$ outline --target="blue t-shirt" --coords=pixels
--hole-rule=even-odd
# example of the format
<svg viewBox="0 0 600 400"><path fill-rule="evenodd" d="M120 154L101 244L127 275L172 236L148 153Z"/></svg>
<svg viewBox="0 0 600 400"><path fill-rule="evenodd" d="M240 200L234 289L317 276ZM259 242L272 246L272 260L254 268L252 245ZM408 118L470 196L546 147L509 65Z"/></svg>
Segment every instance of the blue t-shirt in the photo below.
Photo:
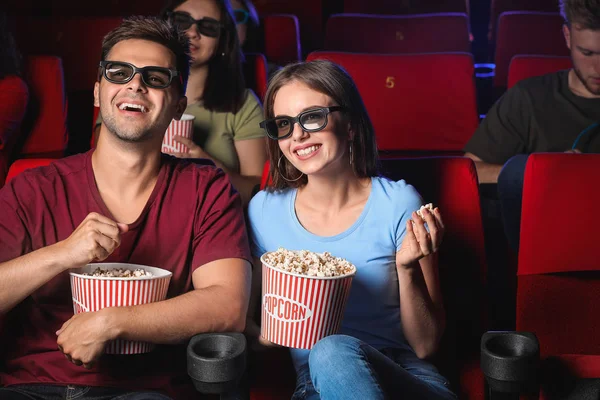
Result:
<svg viewBox="0 0 600 400"><path fill-rule="evenodd" d="M360 216L350 228L338 235L326 237L314 235L300 224L295 212L296 189L288 189L270 193L263 190L253 197L248 208L252 253L257 259L266 252L274 251L281 247L291 250L309 250L315 252L329 252L334 256L345 258L356 266L357 272L353 280L340 333L355 337L378 349L387 348L410 348L403 335L400 317L399 290L395 259L406 232L406 224L413 211L418 210L423 202L417 191L403 180L395 182L382 177L374 177L371 192ZM297 368L307 361L309 350L291 349L292 357Z"/></svg>

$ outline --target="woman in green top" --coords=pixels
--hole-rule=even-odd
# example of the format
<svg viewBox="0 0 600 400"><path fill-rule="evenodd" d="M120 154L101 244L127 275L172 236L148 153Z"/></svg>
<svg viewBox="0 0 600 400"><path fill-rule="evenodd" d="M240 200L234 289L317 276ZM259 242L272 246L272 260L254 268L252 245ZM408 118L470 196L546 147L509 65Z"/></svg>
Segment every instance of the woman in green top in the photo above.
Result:
<svg viewBox="0 0 600 400"><path fill-rule="evenodd" d="M186 33L190 41L190 53L192 60L186 94L188 101L187 113L195 116L194 127L194 142L180 137L180 142L190 148L189 153L175 155L180 157L209 158L219 167L228 173L234 186L240 193L246 205L259 182L266 159L266 145L263 132L259 126L262 116L262 108L255 94L250 90L245 88L242 66L242 56L237 34L235 21L229 0L189 0L185 1L168 1L162 15Z"/></svg>

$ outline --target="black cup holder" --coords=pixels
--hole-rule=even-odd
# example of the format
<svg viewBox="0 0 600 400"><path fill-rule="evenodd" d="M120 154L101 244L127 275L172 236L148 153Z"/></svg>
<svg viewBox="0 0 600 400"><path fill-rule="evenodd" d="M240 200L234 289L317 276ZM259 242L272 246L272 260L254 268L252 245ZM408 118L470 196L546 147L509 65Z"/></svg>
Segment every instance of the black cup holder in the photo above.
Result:
<svg viewBox="0 0 600 400"><path fill-rule="evenodd" d="M531 393L537 391L540 350L538 339L533 333L525 332L488 332L483 335L481 342L481 368L491 390L500 393Z"/></svg>
<svg viewBox="0 0 600 400"><path fill-rule="evenodd" d="M236 390L246 368L246 339L242 333L208 333L194 336L190 341L187 348L187 371L192 380L195 387L199 392L207 394L224 394Z"/></svg>

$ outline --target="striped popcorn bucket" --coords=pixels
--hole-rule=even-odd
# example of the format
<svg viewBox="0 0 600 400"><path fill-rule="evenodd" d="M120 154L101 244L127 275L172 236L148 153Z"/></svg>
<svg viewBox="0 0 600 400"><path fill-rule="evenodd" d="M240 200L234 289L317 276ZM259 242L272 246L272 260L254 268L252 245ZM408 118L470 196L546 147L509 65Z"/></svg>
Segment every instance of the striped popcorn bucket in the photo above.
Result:
<svg viewBox="0 0 600 400"><path fill-rule="evenodd" d="M165 300L167 293L172 273L163 269L132 264L118 263L95 263L70 271L70 277L74 314L85 312L94 312L106 307L131 306ZM109 354L133 354L146 353L152 351L155 345L150 343L121 340L116 340L108 343L105 352ZM83 273L91 273L98 268L109 270L119 268L131 270L141 268L153 274L151 277L129 278L87 276Z"/></svg>
<svg viewBox="0 0 600 400"><path fill-rule="evenodd" d="M170 124L165 133L163 140L161 151L167 153L188 152L189 148L174 140L174 136L181 136L192 140L193 132L193 125L195 117L189 114L183 114L180 120L173 119Z"/></svg>
<svg viewBox="0 0 600 400"><path fill-rule="evenodd" d="M304 349L311 349L316 342L326 336L339 332L354 273L338 277L317 277L301 275L280 270L265 263L263 254L261 258L262 266L262 278L261 337L281 346Z"/></svg>

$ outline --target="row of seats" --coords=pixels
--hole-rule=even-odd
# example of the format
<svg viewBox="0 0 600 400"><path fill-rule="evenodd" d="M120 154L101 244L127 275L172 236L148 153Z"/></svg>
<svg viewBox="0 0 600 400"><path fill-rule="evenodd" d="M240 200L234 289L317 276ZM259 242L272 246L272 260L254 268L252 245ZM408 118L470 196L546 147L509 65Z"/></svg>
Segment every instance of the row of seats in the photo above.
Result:
<svg viewBox="0 0 600 400"><path fill-rule="evenodd" d="M517 329L535 333L539 339L542 359L555 358L566 368L557 379L576 378L600 378L600 342L595 334L598 328L593 307L600 287L598 259L592 255L595 241L594 228L600 221L597 213L585 213L585 217L548 218L559 210L593 210L600 199L600 189L588 185L600 179L600 155L534 154L529 158L525 175L521 229L521 244L518 263L517 316ZM389 159L383 161L382 173L392 179L405 179L416 187L425 199L437 205L443 210L447 231L439 255L440 278L447 312L447 327L436 362L440 369L452 382L461 399L484 399L486 391L479 365L479 338L487 328L486 299L486 265L479 192L476 173L472 160L460 157L435 157L416 159ZM294 389L294 378L288 354L284 348L251 356L249 368L251 399L258 400L289 397ZM18 160L11 168L9 180L24 169L47 164L52 160ZM263 175L263 188L268 179L269 164ZM557 194L556 187L561 187L561 194Z"/></svg>
<svg viewBox="0 0 600 400"><path fill-rule="evenodd" d="M323 50L394 54L444 52L470 52L469 17L464 13L448 13L400 16L353 14L331 15L326 24ZM65 65L67 90L89 90L95 80L97 63L102 37L122 21L120 17L29 17L16 18L16 36L20 49L27 54L50 54L62 57ZM531 54L569 56L561 30L563 20L559 13L509 12L501 15L498 21L498 36L495 55L496 71L494 82L496 87L505 87L509 62L515 54ZM301 60L302 55L298 19L293 15L266 15L262 20L262 52L270 62L281 65Z"/></svg>
<svg viewBox="0 0 600 400"><path fill-rule="evenodd" d="M478 125L472 55L465 53L451 53L408 55L380 55L333 52L315 52L308 55L309 60L328 59L343 66L354 78L377 132L378 146L384 156L426 153L460 154L464 146ZM30 87L32 103L23 128L23 135L28 137L20 157L61 155L65 149L67 137L67 105L61 59L53 56L33 56L28 58L26 78ZM570 59L566 57L550 57L520 56L514 58L509 76L509 82L512 87L517 80L570 67ZM266 59L262 54L248 54L246 68L248 80L258 95L263 99L267 84ZM93 119L89 118L85 127L86 133L91 128ZM87 111L92 114L91 93L90 102L85 105Z"/></svg>
<svg viewBox="0 0 600 400"><path fill-rule="evenodd" d="M326 26L324 50L393 54L445 52L470 52L471 48L469 37L469 19L467 14L454 13L399 16L381 15L347 14L332 15L328 20ZM559 13L537 12L505 12L499 16L497 27L498 31L495 47L494 60L495 64L494 87L506 89L508 69L511 60L515 55L524 54L568 56L569 52L562 33L563 18ZM359 35L352 34L360 31ZM352 40L347 39L352 36Z"/></svg>
<svg viewBox="0 0 600 400"><path fill-rule="evenodd" d="M107 16L27 16L14 16L14 31L19 49L26 54L50 54L62 57L66 66L73 66L67 70L67 88L72 89L88 89L90 81L94 82L103 36L122 23L123 17ZM271 62L282 65L300 60L302 54L298 20L295 15L287 14L274 14L261 17L261 50Z"/></svg>
<svg viewBox="0 0 600 400"><path fill-rule="evenodd" d="M97 77L97 69L100 56L102 39L108 32L120 25L123 17L96 17L92 16L82 17L68 16L52 17L16 16L14 20L16 42L21 52L30 55L54 55L62 58L65 68L65 75L66 87L69 92L78 91L90 91ZM266 15L262 19L262 52L268 60L276 64L283 65L300 60L302 54L299 35L299 26L298 19L293 15Z"/></svg>
<svg viewBox="0 0 600 400"><path fill-rule="evenodd" d="M399 0L395 1L383 0L346 0L335 2L327 2L323 0L304 0L300 2L289 1L255 0L254 3L260 14L277 14L284 13L297 15L302 25L302 39L309 50L321 48L324 23L329 15L342 12L347 13L358 13L396 15L442 13L469 13L469 0ZM159 13L164 3L164 0L131 0L126 2L119 0L106 0L100 8L94 3L75 0L62 0L58 2L44 2L40 0L6 0L6 9L15 13L60 16L68 15L73 16L83 15L96 16L122 16L138 14L155 15ZM505 11L557 11L557 2L547 0L491 0L489 22L489 41L495 41L495 33L498 17Z"/></svg>

